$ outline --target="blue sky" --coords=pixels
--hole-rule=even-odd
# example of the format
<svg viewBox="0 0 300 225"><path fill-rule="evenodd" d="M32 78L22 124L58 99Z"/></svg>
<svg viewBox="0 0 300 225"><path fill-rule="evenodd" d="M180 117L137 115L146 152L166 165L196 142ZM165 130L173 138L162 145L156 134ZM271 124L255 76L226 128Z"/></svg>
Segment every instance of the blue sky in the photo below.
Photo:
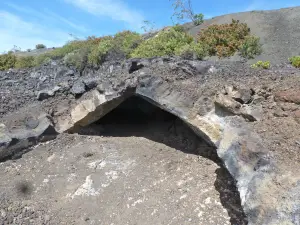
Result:
<svg viewBox="0 0 300 225"><path fill-rule="evenodd" d="M172 24L170 18L172 14L172 3L168 0L0 0L0 52L11 50L15 45L24 50L34 47L37 43L42 43L50 47L63 45L74 36L84 38L90 35L94 35L98 36L117 33L116 32L129 29L140 32L144 20L154 21L157 28ZM300 5L299 0L225 0L212 0L208 1L192 0L194 11L197 13L202 13L208 18L214 16L235 12L270 9L275 9Z"/></svg>

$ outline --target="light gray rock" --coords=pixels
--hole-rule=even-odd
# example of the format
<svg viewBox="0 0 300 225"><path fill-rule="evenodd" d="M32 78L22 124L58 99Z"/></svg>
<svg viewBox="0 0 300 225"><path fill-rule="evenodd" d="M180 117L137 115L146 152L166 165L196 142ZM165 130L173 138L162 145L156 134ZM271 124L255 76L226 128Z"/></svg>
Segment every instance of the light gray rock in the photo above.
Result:
<svg viewBox="0 0 300 225"><path fill-rule="evenodd" d="M76 82L75 82L71 89L71 93L75 95L79 95L84 93L86 91L85 86L85 85L82 81L78 81Z"/></svg>
<svg viewBox="0 0 300 225"><path fill-rule="evenodd" d="M4 153L9 146L12 141L12 139L9 135L8 130L7 130L5 125L4 124L0 124L0 163L1 161L1 160L5 158L5 154Z"/></svg>
<svg viewBox="0 0 300 225"><path fill-rule="evenodd" d="M59 86L55 86L51 89L44 89L38 92L37 97L37 99L41 101L50 98L48 97L52 97L54 96L56 92L60 90L60 87Z"/></svg>
<svg viewBox="0 0 300 225"><path fill-rule="evenodd" d="M241 103L241 104L245 104L249 103L252 99L253 91L250 89L243 88L239 88L233 86L229 86L225 87L226 94L228 95L235 100Z"/></svg>

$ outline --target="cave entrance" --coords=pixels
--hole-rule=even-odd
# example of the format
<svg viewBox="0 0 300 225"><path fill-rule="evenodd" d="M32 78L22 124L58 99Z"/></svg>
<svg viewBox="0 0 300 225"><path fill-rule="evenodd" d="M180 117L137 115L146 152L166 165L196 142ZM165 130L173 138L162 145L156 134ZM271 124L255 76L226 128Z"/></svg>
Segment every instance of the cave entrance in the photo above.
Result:
<svg viewBox="0 0 300 225"><path fill-rule="evenodd" d="M180 119L176 116L158 107L151 102L139 96L133 96L128 98L114 109L92 124L82 128L77 132L81 135L93 135L112 138L141 137L154 142L152 143L160 143L168 147L195 157L202 157L214 164L218 165L214 172L215 177L210 179L214 179L213 185L212 189L216 190L219 194L219 201L228 214L231 224L247 224L246 217L241 206L240 198L234 180L217 156L215 148L208 145L204 140L197 136L193 130ZM205 170L206 163L199 163L199 167L194 168L194 173L200 173ZM223 224L221 220L214 220L214 224ZM211 200L208 196L205 201L208 205ZM171 156L163 160L172 161ZM198 212L199 217L204 212ZM214 210L208 206L207 210ZM197 193L197 188L192 189ZM180 197L185 199L185 194ZM210 224L208 221L204 224ZM213 176L209 174L205 176ZM150 151L153 149L147 149ZM162 148L160 151L164 151ZM177 173L183 173L179 171Z"/></svg>

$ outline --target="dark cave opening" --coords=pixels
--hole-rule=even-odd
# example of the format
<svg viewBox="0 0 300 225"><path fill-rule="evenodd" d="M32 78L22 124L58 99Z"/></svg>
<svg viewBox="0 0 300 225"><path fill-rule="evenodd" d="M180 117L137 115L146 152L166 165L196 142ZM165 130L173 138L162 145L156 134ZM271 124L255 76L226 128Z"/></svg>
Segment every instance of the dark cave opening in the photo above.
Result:
<svg viewBox="0 0 300 225"><path fill-rule="evenodd" d="M197 136L193 130L180 119L176 116L166 111L161 109L143 98L138 96L131 96L114 109L97 121L90 125L82 128L77 133L81 135L91 135L113 137L131 137L129 136L143 137L156 142L162 143L168 146L188 154L193 154L208 158L220 166L215 172L217 176L215 183L215 188L220 194L220 199L223 206L227 210L230 217L231 224L238 224L240 225L247 224L247 220L242 208L239 193L236 187L236 182L224 166L217 155L215 148L208 145L204 140Z"/></svg>

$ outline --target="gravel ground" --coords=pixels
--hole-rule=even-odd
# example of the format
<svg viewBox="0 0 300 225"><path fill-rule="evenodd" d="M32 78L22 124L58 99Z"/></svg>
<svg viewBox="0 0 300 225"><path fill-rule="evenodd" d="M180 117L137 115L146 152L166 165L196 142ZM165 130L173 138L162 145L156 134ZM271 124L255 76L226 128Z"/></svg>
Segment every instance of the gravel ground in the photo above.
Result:
<svg viewBox="0 0 300 225"><path fill-rule="evenodd" d="M153 123L146 125L105 125L106 136L60 135L56 140L41 144L35 147L21 158L0 164L0 174L2 181L0 187L1 198L0 215L0 224L119 224L204 224L209 225L246 224L245 217L241 208L239 196L232 178L215 157L214 161L209 159L214 154L214 149L207 146L180 122L176 122L176 126L168 130L170 123Z"/></svg>

